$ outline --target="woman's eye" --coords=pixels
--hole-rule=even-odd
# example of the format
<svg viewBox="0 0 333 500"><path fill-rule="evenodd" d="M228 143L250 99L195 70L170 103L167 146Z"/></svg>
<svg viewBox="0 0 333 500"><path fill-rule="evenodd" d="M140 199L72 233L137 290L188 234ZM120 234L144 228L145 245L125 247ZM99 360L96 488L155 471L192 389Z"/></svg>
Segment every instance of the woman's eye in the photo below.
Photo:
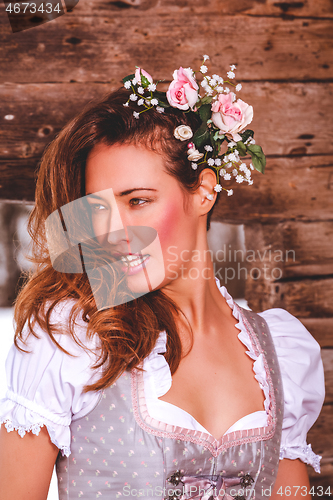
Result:
<svg viewBox="0 0 333 500"><path fill-rule="evenodd" d="M134 198L130 200L130 204L133 206L137 206L142 205L149 202L149 200L137 198Z"/></svg>
<svg viewBox="0 0 333 500"><path fill-rule="evenodd" d="M106 210L106 207L104 205L100 204L91 204L90 206L92 211L96 212L99 211Z"/></svg>

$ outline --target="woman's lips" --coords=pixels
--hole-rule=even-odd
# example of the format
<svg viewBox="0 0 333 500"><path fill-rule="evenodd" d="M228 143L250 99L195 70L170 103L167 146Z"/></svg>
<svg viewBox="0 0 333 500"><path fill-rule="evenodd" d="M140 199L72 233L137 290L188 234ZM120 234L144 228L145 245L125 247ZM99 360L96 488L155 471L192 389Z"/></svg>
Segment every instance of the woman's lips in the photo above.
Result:
<svg viewBox="0 0 333 500"><path fill-rule="evenodd" d="M122 255L121 259L120 259L123 264L124 264L122 267L122 271L127 273L127 275L132 275L137 273L141 271L145 266L150 257L149 253L145 255Z"/></svg>

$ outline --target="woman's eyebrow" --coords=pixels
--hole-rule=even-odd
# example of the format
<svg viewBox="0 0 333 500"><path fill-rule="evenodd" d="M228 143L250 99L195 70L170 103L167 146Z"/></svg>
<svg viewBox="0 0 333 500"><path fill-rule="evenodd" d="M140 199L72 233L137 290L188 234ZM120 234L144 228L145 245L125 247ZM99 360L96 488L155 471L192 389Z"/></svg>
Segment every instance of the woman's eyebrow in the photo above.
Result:
<svg viewBox="0 0 333 500"><path fill-rule="evenodd" d="M120 192L118 195L115 196L125 196L132 193L136 191L141 191L143 190L148 191L152 191L156 192L158 191L157 189L142 187L137 187L139 188L134 188Z"/></svg>

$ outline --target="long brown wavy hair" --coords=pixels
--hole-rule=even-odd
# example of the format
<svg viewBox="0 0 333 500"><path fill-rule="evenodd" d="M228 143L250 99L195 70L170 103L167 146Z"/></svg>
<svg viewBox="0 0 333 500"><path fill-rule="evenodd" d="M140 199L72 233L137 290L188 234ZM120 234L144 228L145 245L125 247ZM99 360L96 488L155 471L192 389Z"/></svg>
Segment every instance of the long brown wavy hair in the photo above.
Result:
<svg viewBox="0 0 333 500"><path fill-rule="evenodd" d="M87 339L97 333L101 346L101 354L94 367L102 367L102 376L97 382L85 387L85 391L96 391L111 385L123 371L136 368L154 347L160 331L167 330L167 351L165 355L173 374L176 370L183 354L175 319L181 312L176 304L159 289L129 302L104 310L97 309L86 273L68 274L56 271L52 266L47 246L45 230L45 221L50 214L65 205L85 195L85 165L88 154L99 142L107 145L122 144L131 144L143 146L162 155L166 171L177 179L186 195L197 187L201 168L193 171L187 159L187 143L174 138L174 128L180 125L189 125L195 132L201 123L194 113L186 113L174 108L167 108L163 114L153 110L142 113L137 120L132 113L138 110L136 103L131 103L126 108L123 104L128 100L128 91L121 89L106 95L102 100L90 103L82 112L67 124L45 150L40 165L36 189L35 205L29 220L28 229L33 242L33 258L34 266L16 300L14 317L16 323L15 344L20 349L18 340L25 342L24 325L29 333L37 336L33 329L36 324L46 331L57 347L65 352L54 337L55 333L71 334L76 343L84 346L75 334L75 320L79 317L87 323ZM67 332L51 322L51 314L55 307L69 299L73 299Z"/></svg>

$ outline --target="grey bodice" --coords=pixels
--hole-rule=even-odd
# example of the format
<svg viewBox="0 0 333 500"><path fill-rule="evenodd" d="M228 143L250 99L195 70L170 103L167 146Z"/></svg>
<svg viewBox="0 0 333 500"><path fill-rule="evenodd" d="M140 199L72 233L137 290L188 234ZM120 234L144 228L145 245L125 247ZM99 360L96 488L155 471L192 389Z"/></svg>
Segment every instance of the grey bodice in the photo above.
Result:
<svg viewBox="0 0 333 500"><path fill-rule="evenodd" d="M103 391L96 407L86 416L71 423L71 454L68 458L59 454L56 465L60 500L87 499L109 499L138 497L177 499L194 498L231 500L230 497L253 499L267 499L272 491L278 469L283 410L283 393L280 371L272 339L266 321L257 314L238 306L256 354L263 353L266 373L270 395L268 426L228 433L218 440L209 434L164 423L156 420L148 414L145 398L142 372L138 370L123 373L113 385Z"/></svg>

